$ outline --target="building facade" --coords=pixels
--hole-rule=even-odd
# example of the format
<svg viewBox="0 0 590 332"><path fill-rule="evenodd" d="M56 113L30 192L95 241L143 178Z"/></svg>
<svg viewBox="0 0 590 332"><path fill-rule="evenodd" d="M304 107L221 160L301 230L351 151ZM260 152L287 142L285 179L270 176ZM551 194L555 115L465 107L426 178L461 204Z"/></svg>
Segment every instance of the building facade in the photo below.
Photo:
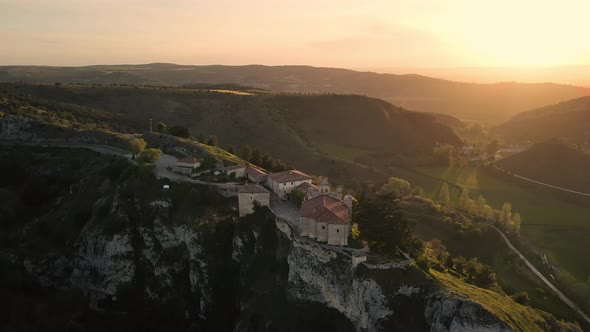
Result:
<svg viewBox="0 0 590 332"><path fill-rule="evenodd" d="M268 174L266 172L259 168L251 166L246 167L246 173L248 180L254 183L266 183Z"/></svg>
<svg viewBox="0 0 590 332"><path fill-rule="evenodd" d="M289 199L291 191L296 187L304 183L312 184L312 178L306 174L296 170L292 170L283 172L273 173L268 175L267 185L280 199L285 200Z"/></svg>
<svg viewBox="0 0 590 332"><path fill-rule="evenodd" d="M194 169L196 169L201 166L201 160L196 158L184 158L176 161L174 168L174 172L187 175L191 175Z"/></svg>
<svg viewBox="0 0 590 332"><path fill-rule="evenodd" d="M348 243L348 237L350 233L351 227L352 204L349 205L345 202L352 202L352 198L343 201L327 194L323 194L307 200L302 203L300 218L301 228L301 235L318 241L327 243L331 245L346 246Z"/></svg>
<svg viewBox="0 0 590 332"><path fill-rule="evenodd" d="M255 204L262 206L269 206L270 202L270 192L261 186L259 185L246 185L238 187L238 202L239 216L242 217L254 212L254 208Z"/></svg>
<svg viewBox="0 0 590 332"><path fill-rule="evenodd" d="M233 166L228 166L224 168L224 173L229 176L234 173L236 178L242 178L246 177L246 166L244 165L231 165Z"/></svg>

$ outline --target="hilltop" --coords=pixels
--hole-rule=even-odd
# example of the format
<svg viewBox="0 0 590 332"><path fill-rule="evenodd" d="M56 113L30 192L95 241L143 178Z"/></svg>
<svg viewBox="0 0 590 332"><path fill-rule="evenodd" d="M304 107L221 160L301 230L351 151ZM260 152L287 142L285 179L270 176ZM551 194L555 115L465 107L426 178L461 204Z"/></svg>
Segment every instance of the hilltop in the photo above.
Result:
<svg viewBox="0 0 590 332"><path fill-rule="evenodd" d="M339 179L355 177L364 178L377 177L380 170L395 157L404 156L411 158L431 154L434 147L440 144L459 145L461 141L450 128L440 123L434 116L405 110L378 99L355 95L233 94L206 90L158 88L35 85L23 84L3 84L2 102L0 111L72 127L105 129L125 133L139 133L147 130L149 119L153 119L154 124L162 122L169 126L180 125L190 128L193 136L203 135L216 135L224 148L233 145L237 148L249 145L273 156L297 168L306 169L315 174L330 174ZM378 167L371 171L367 165ZM380 165L375 165L374 160L379 160Z"/></svg>
<svg viewBox="0 0 590 332"><path fill-rule="evenodd" d="M590 193L590 178L588 175L590 171L590 151L583 149L580 147L557 140L552 140L547 142L537 143L525 151L508 157L497 162L497 165L508 171L537 181L572 190Z"/></svg>
<svg viewBox="0 0 590 332"><path fill-rule="evenodd" d="M534 84L526 83L516 83L478 84L457 82L417 75L380 74L372 72L361 72L345 69L304 66L264 66L260 65L234 66L211 65L207 66L193 66L158 63L141 65L108 65L76 67L20 66L8 66L0 67L0 81L19 81L49 83L59 82L66 83L156 85L179 86L197 84L217 84L234 83L279 92L302 93L317 93L360 94L382 99L410 110L441 113L457 116L463 119L496 122L502 121L519 112L583 96L590 95L590 89L566 85L547 83Z"/></svg>
<svg viewBox="0 0 590 332"><path fill-rule="evenodd" d="M580 144L590 142L590 97L583 97L539 108L516 115L509 121L499 126L496 130L497 134L507 140L513 140L520 141L529 140L535 142L539 142L548 140L552 138L562 138L574 143Z"/></svg>
<svg viewBox="0 0 590 332"><path fill-rule="evenodd" d="M294 234L295 230L265 209L259 209L245 218L237 218L235 199L220 196L209 187L157 179L149 167L139 166L114 156L104 156L88 150L21 146L0 148L0 168L7 171L0 176L0 195L7 203L0 210L6 217L0 227L0 267L0 290L11 305L2 309L0 324L6 330L64 329L129 331L138 329L158 331L181 330L257 330L261 325L276 330L324 331L331 329L342 331L375 330L441 330L581 331L577 325L558 321L552 315L515 302L501 291L474 286L449 273L421 269L403 257L374 257L353 269L350 253L302 239ZM169 190L161 190L163 184L170 184Z"/></svg>

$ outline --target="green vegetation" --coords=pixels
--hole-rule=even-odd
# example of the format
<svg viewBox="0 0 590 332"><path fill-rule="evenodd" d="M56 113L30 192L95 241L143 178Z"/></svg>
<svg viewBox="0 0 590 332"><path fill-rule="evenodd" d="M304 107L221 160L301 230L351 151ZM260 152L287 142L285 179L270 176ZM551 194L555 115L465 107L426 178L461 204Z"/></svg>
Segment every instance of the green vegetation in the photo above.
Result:
<svg viewBox="0 0 590 332"><path fill-rule="evenodd" d="M126 133L144 132L148 126L148 118L157 123L169 124L168 133L187 138L193 133L208 133L217 137L225 145L241 146L249 144L288 164L315 174L328 174L337 182L370 181L383 179L384 170L397 160L406 156L413 158L422 155L429 155L436 144L461 144L451 129L441 124L432 115L410 112L377 99L352 95L300 95L266 94L244 96L191 89L116 86L91 86L70 85L58 87L47 85L5 84L1 87L30 99L44 99L92 110L101 116L99 120L110 125L112 117L115 125ZM342 159L341 149L372 150L360 160ZM180 125L187 130L177 131L172 124ZM53 118L41 119L53 122ZM129 121L118 121L122 117ZM19 113L11 107L11 112ZM127 129L121 127L128 123Z"/></svg>
<svg viewBox="0 0 590 332"><path fill-rule="evenodd" d="M421 243L414 237L414 223L404 217L398 205L394 200L395 196L382 194L377 194L365 197L361 200L353 214L353 222L358 224L358 230L362 239L367 241L372 252L386 255L397 255L398 248L402 250L413 254L421 250Z"/></svg>
<svg viewBox="0 0 590 332"><path fill-rule="evenodd" d="M160 149L149 148L141 152L138 159L140 163L151 164L153 164L158 161L163 153Z"/></svg>
<svg viewBox="0 0 590 332"><path fill-rule="evenodd" d="M574 145L558 140L553 140L543 143L537 143L527 150L523 152L505 158L496 163L501 168L505 170L537 181L572 190L590 193L590 151L586 150L579 146Z"/></svg>
<svg viewBox="0 0 590 332"><path fill-rule="evenodd" d="M553 105L545 106L552 103L548 103L541 105L543 107L518 114L508 121L499 126L495 131L502 139L507 141L522 142L526 141L541 142L556 138L562 138L571 143L583 144L588 142L590 138L587 125L590 114L590 97L582 97Z"/></svg>
<svg viewBox="0 0 590 332"><path fill-rule="evenodd" d="M130 141L131 150L134 158L144 150L147 145L147 143L145 140L138 138L137 138Z"/></svg>
<svg viewBox="0 0 590 332"><path fill-rule="evenodd" d="M449 273L439 272L431 269L430 272L442 285L479 303L496 316L506 322L516 331L521 331L525 332L534 331L543 331L562 330L558 327L558 322L554 319L549 318L547 314L540 311L517 303L500 291L489 289L484 289L471 285Z"/></svg>
<svg viewBox="0 0 590 332"><path fill-rule="evenodd" d="M190 128L182 127L184 126L178 126L178 125L170 128L169 132L171 135L183 138L191 138L191 132Z"/></svg>

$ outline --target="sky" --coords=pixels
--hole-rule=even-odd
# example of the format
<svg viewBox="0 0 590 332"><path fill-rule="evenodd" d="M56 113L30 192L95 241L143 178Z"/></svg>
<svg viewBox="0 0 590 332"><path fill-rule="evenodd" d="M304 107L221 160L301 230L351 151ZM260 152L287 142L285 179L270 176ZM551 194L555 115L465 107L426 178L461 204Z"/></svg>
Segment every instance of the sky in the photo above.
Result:
<svg viewBox="0 0 590 332"><path fill-rule="evenodd" d="M248 1L206 0L0 0L0 65L30 64L39 65L75 65L167 62L183 64L264 64L271 65L294 64L388 71L421 70L459 68L481 68L498 67L523 69L570 66L590 66L590 46L588 42L590 1L586 0L406 0L252 0Z"/></svg>

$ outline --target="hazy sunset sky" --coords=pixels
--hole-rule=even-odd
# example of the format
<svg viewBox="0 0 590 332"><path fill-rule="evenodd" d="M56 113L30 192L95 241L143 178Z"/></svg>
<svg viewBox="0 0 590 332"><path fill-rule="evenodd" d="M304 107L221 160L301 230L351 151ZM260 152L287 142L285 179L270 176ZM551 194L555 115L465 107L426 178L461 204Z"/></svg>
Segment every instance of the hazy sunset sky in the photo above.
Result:
<svg viewBox="0 0 590 332"><path fill-rule="evenodd" d="M590 45L588 41L590 4L589 0L502 0L490 1L468 0L295 0L264 0L240 1L218 0L0 0L0 65L27 64L72 65L161 62L188 64L302 64L348 68L461 67L520 67L590 65Z"/></svg>

